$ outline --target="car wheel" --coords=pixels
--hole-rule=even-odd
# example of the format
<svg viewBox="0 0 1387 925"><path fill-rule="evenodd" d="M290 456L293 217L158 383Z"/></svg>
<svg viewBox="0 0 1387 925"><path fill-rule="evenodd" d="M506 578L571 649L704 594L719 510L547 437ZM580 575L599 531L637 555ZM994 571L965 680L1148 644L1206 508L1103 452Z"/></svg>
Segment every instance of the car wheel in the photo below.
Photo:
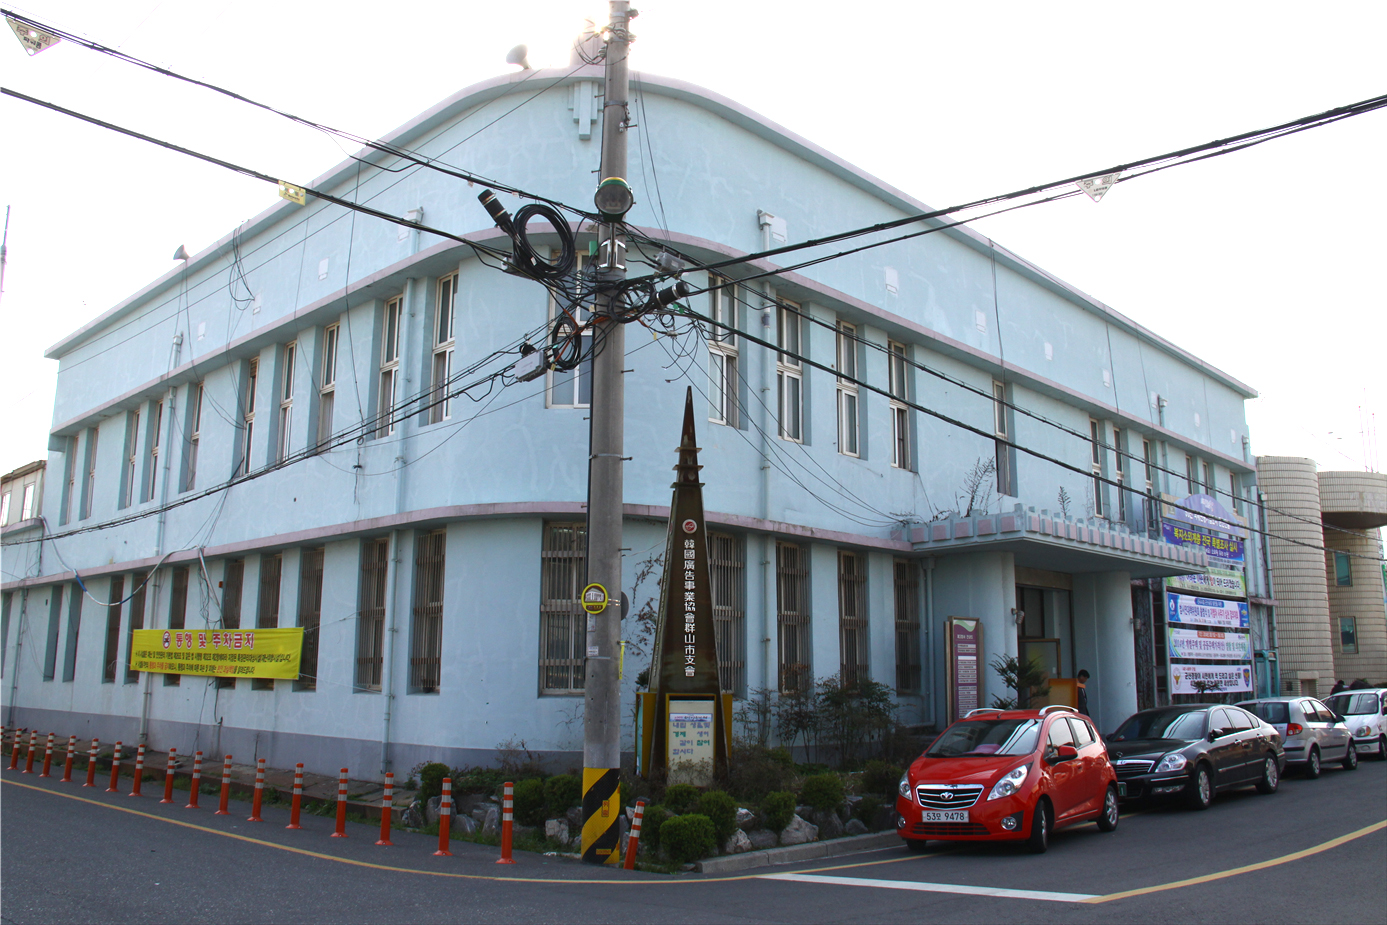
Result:
<svg viewBox="0 0 1387 925"><path fill-rule="evenodd" d="M1115 785L1110 784L1106 790L1101 813L1097 821L1098 828L1104 832L1112 832L1117 828L1119 820L1119 804Z"/></svg>
<svg viewBox="0 0 1387 925"><path fill-rule="evenodd" d="M1308 756L1305 769L1305 777L1308 779L1317 779L1321 773L1321 761L1319 752L1317 748L1312 747Z"/></svg>
<svg viewBox="0 0 1387 925"><path fill-rule="evenodd" d="M1350 740L1346 753L1341 765L1343 769L1352 771L1357 769L1358 765L1358 757L1356 747Z"/></svg>
<svg viewBox="0 0 1387 925"><path fill-rule="evenodd" d="M1380 735L1378 741L1378 747L1376 756L1379 761L1387 761L1387 735Z"/></svg>
<svg viewBox="0 0 1387 925"><path fill-rule="evenodd" d="M1279 788L1279 773L1277 759L1272 755L1267 755L1264 760L1263 772L1256 786L1259 793L1264 794L1274 794Z"/></svg>
<svg viewBox="0 0 1387 925"><path fill-rule="evenodd" d="M1048 849L1049 836L1052 823L1050 807L1048 801L1042 799L1037 802L1033 815L1031 831L1028 841L1028 848L1032 854L1044 854Z"/></svg>
<svg viewBox="0 0 1387 925"><path fill-rule="evenodd" d="M1191 783L1188 797L1190 808L1197 810L1207 810L1212 802L1214 790L1209 766L1201 764L1197 768L1194 779Z"/></svg>
<svg viewBox="0 0 1387 925"><path fill-rule="evenodd" d="M927 846L927 840L923 839L916 839L906 838L905 842L908 849L911 853L921 853L925 851Z"/></svg>

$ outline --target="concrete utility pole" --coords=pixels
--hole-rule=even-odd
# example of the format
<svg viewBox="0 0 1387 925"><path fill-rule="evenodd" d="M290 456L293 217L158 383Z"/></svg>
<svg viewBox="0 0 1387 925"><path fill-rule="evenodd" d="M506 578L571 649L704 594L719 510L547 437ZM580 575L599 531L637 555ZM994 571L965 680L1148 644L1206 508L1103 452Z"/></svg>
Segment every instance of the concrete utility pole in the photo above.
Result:
<svg viewBox="0 0 1387 925"><path fill-rule="evenodd" d="M624 326L611 316L612 286L624 280L626 273L617 223L601 225L598 274L606 292L597 299L594 324L594 345L587 548L587 582L603 585L610 601L600 613L588 616L585 682L582 857L588 863L617 863L619 852L620 691L617 664L621 627L624 417ZM606 58L600 178L625 178L627 169L628 26L632 13L626 0L611 0Z"/></svg>

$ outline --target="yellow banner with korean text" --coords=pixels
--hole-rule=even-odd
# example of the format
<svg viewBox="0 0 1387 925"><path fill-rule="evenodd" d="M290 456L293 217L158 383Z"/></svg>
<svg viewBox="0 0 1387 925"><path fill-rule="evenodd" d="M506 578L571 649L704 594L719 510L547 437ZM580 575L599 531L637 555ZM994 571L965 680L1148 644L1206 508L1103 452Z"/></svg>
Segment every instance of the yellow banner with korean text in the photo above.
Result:
<svg viewBox="0 0 1387 925"><path fill-rule="evenodd" d="M134 630L131 648L130 667L132 671L226 677L294 679L298 678L304 631L301 627L270 629L224 630Z"/></svg>

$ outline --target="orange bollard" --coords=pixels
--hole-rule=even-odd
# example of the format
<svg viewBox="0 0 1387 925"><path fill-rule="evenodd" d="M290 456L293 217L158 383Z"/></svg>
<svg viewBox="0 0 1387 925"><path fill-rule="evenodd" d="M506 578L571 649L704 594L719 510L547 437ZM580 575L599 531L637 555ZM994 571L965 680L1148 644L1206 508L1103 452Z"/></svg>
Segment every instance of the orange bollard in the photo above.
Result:
<svg viewBox="0 0 1387 925"><path fill-rule="evenodd" d="M87 768L87 773L86 782L82 785L85 787L95 787L95 776L99 743L99 739L93 737L89 752L89 762Z"/></svg>
<svg viewBox="0 0 1387 925"><path fill-rule="evenodd" d="M382 800L381 825L380 838L375 844L379 846L393 846L390 837L390 827L391 809L393 805L393 772L386 772L385 776L384 789Z"/></svg>
<svg viewBox="0 0 1387 925"><path fill-rule="evenodd" d="M295 773L291 806L291 822L285 829L301 829L300 820L300 814L303 779L303 763L297 763Z"/></svg>
<svg viewBox="0 0 1387 925"><path fill-rule="evenodd" d="M198 804L201 776L202 751L196 751L195 754L191 782L189 803L184 808L199 808Z"/></svg>
<svg viewBox="0 0 1387 925"><path fill-rule="evenodd" d="M229 815L228 805L230 786L230 780L232 761L232 754L225 755L224 762L219 807L214 814L219 815Z"/></svg>
<svg viewBox="0 0 1387 925"><path fill-rule="evenodd" d="M336 821L336 828L331 837L338 838L349 837L345 831L347 790L348 784L348 768L342 768L340 772Z"/></svg>
<svg viewBox="0 0 1387 925"><path fill-rule="evenodd" d="M637 801L634 813L623 866L627 870L633 870L638 850L641 827L645 805L644 801Z"/></svg>
<svg viewBox="0 0 1387 925"><path fill-rule="evenodd" d="M33 764L35 759L36 743L38 734L36 730L31 730L25 768L22 773L27 774L33 773Z"/></svg>
<svg viewBox="0 0 1387 925"><path fill-rule="evenodd" d="M263 822L260 814L264 786L265 758L258 758L253 798L252 812L247 821L254 822Z"/></svg>
<svg viewBox="0 0 1387 925"><path fill-rule="evenodd" d="M132 789L129 796L138 797L142 795L142 781L144 762L144 758L146 746L143 744L138 744L137 749L133 782Z"/></svg>
<svg viewBox="0 0 1387 925"><path fill-rule="evenodd" d="M11 760L8 769L17 771L20 751L21 729L16 728L13 732L13 736L11 752Z"/></svg>
<svg viewBox="0 0 1387 925"><path fill-rule="evenodd" d="M118 780L122 743L117 740L115 747L111 767L111 774L109 787L106 792L119 793Z"/></svg>
<svg viewBox="0 0 1387 925"><path fill-rule="evenodd" d="M176 758L176 749L172 747L169 748L163 799L160 800L161 803L173 803L172 796L174 773Z"/></svg>
<svg viewBox="0 0 1387 925"><path fill-rule="evenodd" d="M51 766L55 733L50 732L47 737L42 770L40 777L46 778L51 776Z"/></svg>
<svg viewBox="0 0 1387 925"><path fill-rule="evenodd" d="M75 756L76 738L75 734L69 736L68 746L64 766L64 773L60 781L64 783L71 782L71 774Z"/></svg>
<svg viewBox="0 0 1387 925"><path fill-rule="evenodd" d="M448 849L450 840L450 820L452 812L451 778L444 778L442 782L442 791L440 805L439 832L439 849L433 854L436 856L453 856Z"/></svg>
<svg viewBox="0 0 1387 925"><path fill-rule="evenodd" d="M515 862L512 857L512 829L513 807L513 782L506 782L503 787L502 820L501 849L501 856L496 863L501 864L514 864Z"/></svg>

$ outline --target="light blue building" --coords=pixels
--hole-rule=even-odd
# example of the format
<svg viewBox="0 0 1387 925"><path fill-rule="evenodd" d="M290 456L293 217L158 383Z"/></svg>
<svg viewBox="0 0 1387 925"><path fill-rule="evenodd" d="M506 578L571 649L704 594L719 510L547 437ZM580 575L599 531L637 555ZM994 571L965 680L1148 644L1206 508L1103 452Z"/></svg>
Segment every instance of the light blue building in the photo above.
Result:
<svg viewBox="0 0 1387 925"><path fill-rule="evenodd" d="M587 471L587 370L490 381L452 399L401 404L452 380L467 385L516 361L521 341L542 344L556 312L542 287L484 264L469 248L309 198L305 206L284 199L49 349L60 365L41 524L5 533L4 687L9 722L89 736L258 756L319 771L490 762L499 743L579 756L584 629L578 613ZM1252 389L964 226L738 285L771 262L729 266L727 288L693 297L691 307L787 351L772 351L745 336L628 328L626 443L626 701L649 646L637 613L656 595L670 481L686 385L708 411L699 428L725 684L740 697L841 673L891 685L907 723L940 726L967 696L945 633L949 617L981 621L980 702L1007 693L986 663L1000 654L1039 656L1059 678L1088 668L1094 715L1105 730L1158 695L1137 667L1151 638L1149 607L1135 611L1133 581L1203 570L1205 554L1151 538L1149 496L1252 491L1244 407ZM633 84L644 123L631 135L632 224L708 263L927 210L923 204L729 100L679 81L644 76ZM516 73L465 89L390 134L390 142L566 203L590 204L600 149L600 68ZM128 672L131 628L305 626L303 681L229 681ZM314 187L492 245L509 246L475 198L482 187L366 152L319 177ZM982 436L920 411L922 406L982 430ZM1006 444L1010 442L1067 463L1069 470ZM881 389L862 388L797 356Z"/></svg>

